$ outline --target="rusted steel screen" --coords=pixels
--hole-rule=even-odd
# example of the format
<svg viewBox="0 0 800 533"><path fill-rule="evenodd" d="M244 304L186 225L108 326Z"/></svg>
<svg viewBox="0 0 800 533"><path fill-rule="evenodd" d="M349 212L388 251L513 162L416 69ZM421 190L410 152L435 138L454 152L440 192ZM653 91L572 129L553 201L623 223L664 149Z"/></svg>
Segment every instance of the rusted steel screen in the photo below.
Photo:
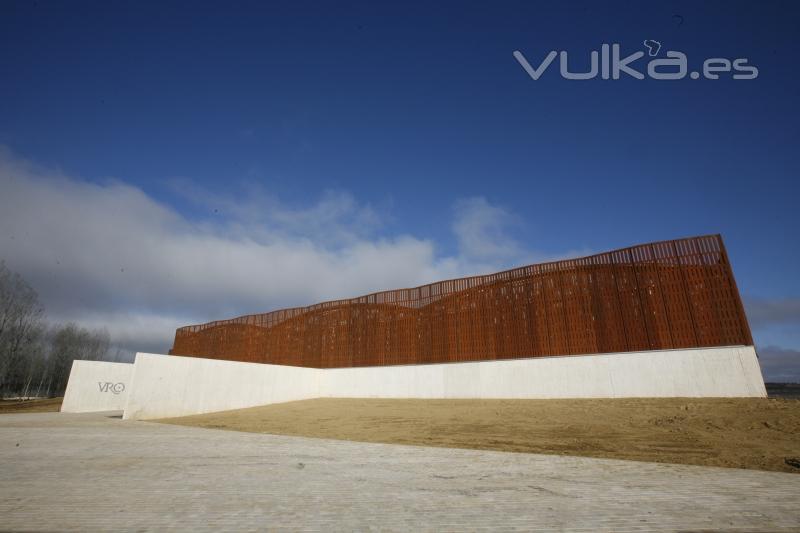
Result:
<svg viewBox="0 0 800 533"><path fill-rule="evenodd" d="M493 274L438 282L416 288L385 291L355 298L178 328L171 354L321 368L449 362L678 348L753 344L749 328L721 236L715 235L646 244L577 259L527 266Z"/></svg>

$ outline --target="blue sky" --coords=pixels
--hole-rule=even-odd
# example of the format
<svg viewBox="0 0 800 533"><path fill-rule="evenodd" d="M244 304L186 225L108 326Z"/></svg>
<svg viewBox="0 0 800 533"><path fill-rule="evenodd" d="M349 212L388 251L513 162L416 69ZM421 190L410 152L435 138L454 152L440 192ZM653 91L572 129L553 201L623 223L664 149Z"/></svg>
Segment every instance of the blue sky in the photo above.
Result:
<svg viewBox="0 0 800 533"><path fill-rule="evenodd" d="M167 349L175 325L260 311L536 261L697 234L723 233L762 353L782 362L773 373L800 379L800 247L796 236L799 156L797 23L800 7L796 2L532 3L246 3L3 2L0 7L0 165L4 195L0 257L33 282L54 318L104 326L127 348ZM604 43L620 43L625 55L642 50L645 38L686 54L692 71L708 57L745 58L760 70L757 79L603 80L570 81L559 77L557 61L534 82L511 55L516 49L538 64L550 50L567 51L577 70L588 65L590 52ZM247 289L248 276L276 279ZM298 271L319 281L297 285Z"/></svg>

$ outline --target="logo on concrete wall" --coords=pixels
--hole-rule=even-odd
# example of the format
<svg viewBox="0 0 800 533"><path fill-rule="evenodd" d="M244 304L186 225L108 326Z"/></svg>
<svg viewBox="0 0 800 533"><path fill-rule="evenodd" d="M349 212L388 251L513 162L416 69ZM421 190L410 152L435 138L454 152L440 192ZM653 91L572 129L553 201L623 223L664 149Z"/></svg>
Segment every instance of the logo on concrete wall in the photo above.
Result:
<svg viewBox="0 0 800 533"><path fill-rule="evenodd" d="M122 382L113 383L115 382L98 382L100 392L110 392L116 395L119 394L125 390L125 384Z"/></svg>

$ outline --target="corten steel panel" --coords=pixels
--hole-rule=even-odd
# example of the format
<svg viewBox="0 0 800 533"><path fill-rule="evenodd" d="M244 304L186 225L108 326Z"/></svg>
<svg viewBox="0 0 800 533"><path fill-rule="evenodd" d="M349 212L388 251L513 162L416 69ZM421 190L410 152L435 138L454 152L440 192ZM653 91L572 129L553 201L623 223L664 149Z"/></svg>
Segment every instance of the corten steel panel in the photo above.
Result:
<svg viewBox="0 0 800 533"><path fill-rule="evenodd" d="M392 290L349 299L178 328L171 354L321 368L430 363L712 346L753 344L750 331L721 236L713 235L640 245L588 257L528 266L488 275L443 281L411 289Z"/></svg>

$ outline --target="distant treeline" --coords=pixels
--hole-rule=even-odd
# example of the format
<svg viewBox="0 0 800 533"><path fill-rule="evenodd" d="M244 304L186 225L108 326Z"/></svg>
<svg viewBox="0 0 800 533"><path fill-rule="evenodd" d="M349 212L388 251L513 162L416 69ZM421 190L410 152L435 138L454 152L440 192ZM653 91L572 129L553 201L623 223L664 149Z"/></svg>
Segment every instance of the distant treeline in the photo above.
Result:
<svg viewBox="0 0 800 533"><path fill-rule="evenodd" d="M765 385L769 397L776 398L796 399L800 399L800 383L773 383L767 382Z"/></svg>
<svg viewBox="0 0 800 533"><path fill-rule="evenodd" d="M0 397L52 397L64 394L73 359L94 360L109 359L110 337L105 330L91 331L71 323L64 325L50 325L45 321L44 309L35 290L18 274L8 269L4 262L0 261Z"/></svg>

